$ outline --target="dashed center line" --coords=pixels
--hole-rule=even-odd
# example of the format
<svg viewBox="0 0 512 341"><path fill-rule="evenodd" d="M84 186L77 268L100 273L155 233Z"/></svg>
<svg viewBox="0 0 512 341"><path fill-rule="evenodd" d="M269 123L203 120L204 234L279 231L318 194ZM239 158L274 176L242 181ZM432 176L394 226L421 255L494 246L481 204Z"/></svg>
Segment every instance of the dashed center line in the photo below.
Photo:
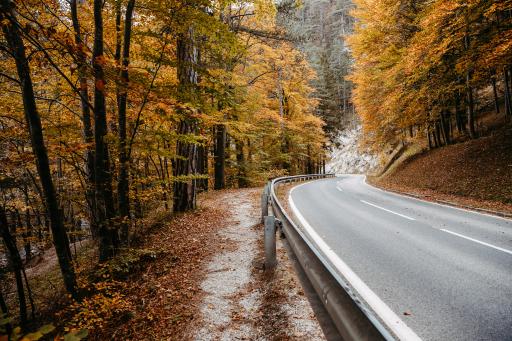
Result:
<svg viewBox="0 0 512 341"><path fill-rule="evenodd" d="M382 207L366 201L364 200L359 200L362 202L366 204L374 207L385 211L402 217L409 220L414 221L417 219L398 213Z"/></svg>
<svg viewBox="0 0 512 341"><path fill-rule="evenodd" d="M448 230L444 229L440 229L441 231L463 238L488 247L507 253L512 255L512 251L493 245L467 236Z"/></svg>

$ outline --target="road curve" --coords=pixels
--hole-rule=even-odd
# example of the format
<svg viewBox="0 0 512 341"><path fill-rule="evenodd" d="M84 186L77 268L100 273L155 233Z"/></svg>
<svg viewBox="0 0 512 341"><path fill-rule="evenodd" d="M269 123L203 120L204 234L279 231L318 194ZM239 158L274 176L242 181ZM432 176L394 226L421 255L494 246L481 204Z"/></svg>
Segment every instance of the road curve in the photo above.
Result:
<svg viewBox="0 0 512 341"><path fill-rule="evenodd" d="M512 220L505 219L427 202L379 190L366 184L364 176L345 175L336 178L314 181L295 187L290 193L291 206L322 239L325 243L366 285L388 307L411 329L423 340L512 340Z"/></svg>

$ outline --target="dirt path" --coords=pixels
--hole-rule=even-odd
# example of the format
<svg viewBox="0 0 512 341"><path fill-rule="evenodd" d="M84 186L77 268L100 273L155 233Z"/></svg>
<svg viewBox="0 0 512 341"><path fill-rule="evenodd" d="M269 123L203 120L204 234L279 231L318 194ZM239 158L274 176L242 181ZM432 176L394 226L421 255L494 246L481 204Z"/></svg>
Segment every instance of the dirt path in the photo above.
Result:
<svg viewBox="0 0 512 341"><path fill-rule="evenodd" d="M305 296L281 241L278 242L278 266L273 273L264 273L260 266L261 262L263 229L260 223L259 190L246 190L226 193L226 198L231 204L231 223L217 233L218 237L226 243L225 247L210 260L206 267L207 274L200 286L204 296L200 304L201 317L193 321L189 327L188 337L193 340L324 340L323 333Z"/></svg>

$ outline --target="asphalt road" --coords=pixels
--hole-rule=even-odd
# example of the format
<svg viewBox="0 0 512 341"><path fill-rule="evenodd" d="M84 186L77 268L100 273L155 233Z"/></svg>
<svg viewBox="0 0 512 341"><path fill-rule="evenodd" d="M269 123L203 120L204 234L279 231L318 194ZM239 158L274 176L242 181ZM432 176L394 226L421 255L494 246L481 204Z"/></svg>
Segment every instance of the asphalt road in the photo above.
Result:
<svg viewBox="0 0 512 341"><path fill-rule="evenodd" d="M426 202L382 191L366 184L363 176L346 176L310 182L294 188L290 194L291 204L325 243L366 285L382 302L377 304L387 305L420 339L428 340L512 340L512 220L504 219Z"/></svg>

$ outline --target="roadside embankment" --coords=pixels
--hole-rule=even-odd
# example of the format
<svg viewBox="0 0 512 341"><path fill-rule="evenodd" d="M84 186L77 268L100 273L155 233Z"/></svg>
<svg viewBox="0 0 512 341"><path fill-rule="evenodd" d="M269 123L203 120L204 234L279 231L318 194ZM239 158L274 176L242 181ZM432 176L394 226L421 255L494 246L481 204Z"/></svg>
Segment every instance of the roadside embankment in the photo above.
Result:
<svg viewBox="0 0 512 341"><path fill-rule="evenodd" d="M369 177L369 182L380 187L390 190L418 196L422 198L449 203L470 208L476 208L508 214L512 214L512 127L508 127L495 131L492 135L473 140L428 151L408 159L401 164L397 165L394 170L381 177Z"/></svg>

